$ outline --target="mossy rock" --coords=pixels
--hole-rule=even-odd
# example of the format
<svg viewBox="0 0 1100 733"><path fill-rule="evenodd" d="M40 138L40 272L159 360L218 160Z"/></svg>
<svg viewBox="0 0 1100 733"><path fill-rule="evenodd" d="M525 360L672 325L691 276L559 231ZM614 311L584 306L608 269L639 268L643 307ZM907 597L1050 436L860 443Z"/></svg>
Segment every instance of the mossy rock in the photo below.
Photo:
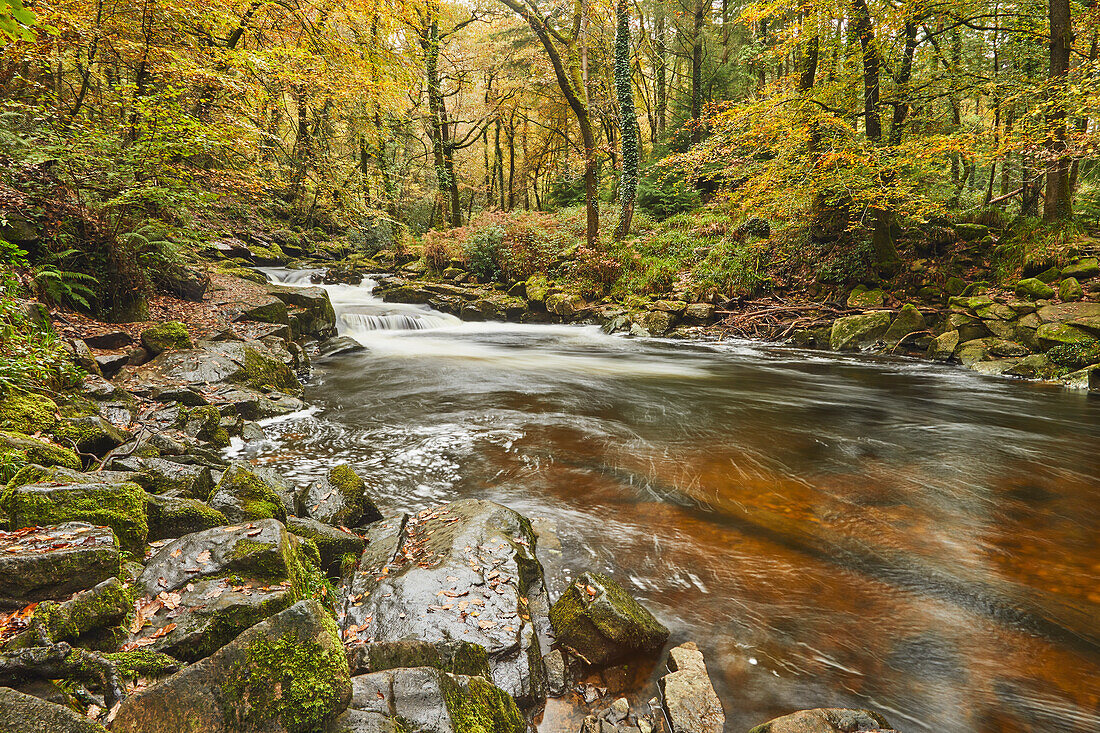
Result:
<svg viewBox="0 0 1100 733"><path fill-rule="evenodd" d="M1056 267L1051 267L1034 275L1033 278L1048 285L1058 281L1062 274L1060 269Z"/></svg>
<svg viewBox="0 0 1100 733"><path fill-rule="evenodd" d="M146 494L149 533L148 537L149 541L180 537L187 534L229 524L228 520L223 513L210 507L201 501L191 498L162 496Z"/></svg>
<svg viewBox="0 0 1100 733"><path fill-rule="evenodd" d="M1032 354L1021 359L1005 371L1005 375L1031 379L1052 379L1066 373L1066 369L1054 363L1044 354Z"/></svg>
<svg viewBox="0 0 1100 733"><path fill-rule="evenodd" d="M1076 370L1095 364L1100 363L1100 341L1093 339L1064 344L1051 348L1046 354L1050 361L1060 366Z"/></svg>
<svg viewBox="0 0 1100 733"><path fill-rule="evenodd" d="M79 521L111 528L118 538L121 548L139 557L143 556L148 529L145 511L145 494L137 484L129 482L115 483L89 483L58 486L34 484L6 489L0 501L0 508L7 512L13 526L21 527Z"/></svg>
<svg viewBox="0 0 1100 733"><path fill-rule="evenodd" d="M884 311L842 317L834 321L830 334L830 348L837 351L846 350L857 350L880 341L888 329L893 319L891 313Z"/></svg>
<svg viewBox="0 0 1100 733"><path fill-rule="evenodd" d="M957 235L961 240L969 242L982 239L989 235L989 228L985 225L965 223L960 223L953 226Z"/></svg>
<svg viewBox="0 0 1100 733"><path fill-rule="evenodd" d="M879 308L883 306L885 301L885 293L880 289L868 289L865 285L860 285L851 291L846 301L848 307L864 309Z"/></svg>
<svg viewBox="0 0 1100 733"><path fill-rule="evenodd" d="M921 312L914 306L910 304L905 304L884 335L883 338L887 345L891 347L904 341L911 339L917 334L927 330L926 320Z"/></svg>
<svg viewBox="0 0 1100 733"><path fill-rule="evenodd" d="M0 430L10 431L27 434L51 430L58 421L58 407L52 399L38 394L10 389L0 402Z"/></svg>
<svg viewBox="0 0 1100 733"><path fill-rule="evenodd" d="M133 436L99 416L95 415L75 418L64 419L55 426L52 432L58 442L73 445L82 453L103 456L110 451L130 441Z"/></svg>
<svg viewBox="0 0 1100 733"><path fill-rule="evenodd" d="M241 463L235 463L225 471L214 492L209 503L212 508L224 514L230 522L243 522L269 518L285 520L286 511L281 499L273 488L246 465Z"/></svg>
<svg viewBox="0 0 1100 733"><path fill-rule="evenodd" d="M45 440L13 432L0 431L0 451L7 452L17 452L24 456L28 462L47 467L58 466L76 470L81 469L81 461L74 451L60 446Z"/></svg>
<svg viewBox="0 0 1100 733"><path fill-rule="evenodd" d="M331 468L320 481L312 483L303 490L296 499L301 509L300 513L329 525L353 527L379 520L383 517L376 505L366 495L366 483L349 465L343 464Z"/></svg>
<svg viewBox="0 0 1100 733"><path fill-rule="evenodd" d="M1067 278L1072 277L1079 280L1091 278L1100 275L1100 261L1095 257L1089 257L1078 260L1062 269L1062 276Z"/></svg>
<svg viewBox="0 0 1100 733"><path fill-rule="evenodd" d="M227 447L230 443L230 438L227 431L222 424L222 418L217 407L210 405L203 405L181 410L178 424L184 433L198 440L210 443L214 446L220 448Z"/></svg>
<svg viewBox="0 0 1100 733"><path fill-rule="evenodd" d="M287 517L287 529L298 536L311 540L318 549L320 566L330 577L338 578L343 576L344 557L350 555L357 560L364 548L365 542L361 537L347 530L341 530L313 519L298 517Z"/></svg>
<svg viewBox="0 0 1100 733"><path fill-rule="evenodd" d="M487 653L482 645L461 641L434 642L412 639L395 641L367 643L355 646L348 654L353 674L362 674L394 669L416 667L430 667L451 674L484 677L491 680L491 675Z"/></svg>
<svg viewBox="0 0 1100 733"><path fill-rule="evenodd" d="M1077 279L1073 277L1066 277L1059 283L1058 294L1059 299L1066 302L1073 302L1082 300L1084 295L1082 287Z"/></svg>
<svg viewBox="0 0 1100 733"><path fill-rule="evenodd" d="M280 298L270 295L258 296L242 310L241 316L243 320L285 325L289 323L289 314L286 304Z"/></svg>
<svg viewBox="0 0 1100 733"><path fill-rule="evenodd" d="M134 650L110 653L103 655L114 664L120 676L126 679L133 680L139 677L158 678L166 677L178 671L183 666L180 661L166 654L152 650L139 648Z"/></svg>
<svg viewBox="0 0 1100 733"><path fill-rule="evenodd" d="M1047 299L1053 298L1055 294L1054 289L1048 284L1036 278L1026 278L1019 281L1016 285L1015 292L1018 296L1027 298L1032 300Z"/></svg>
<svg viewBox="0 0 1100 733"><path fill-rule="evenodd" d="M750 729L749 733L853 733L857 731L882 731L886 733L891 730L890 724L880 715L869 710L833 708L820 708L800 711L786 715Z"/></svg>
<svg viewBox="0 0 1100 733"><path fill-rule="evenodd" d="M949 296L957 296L963 293L967 286L966 280L956 277L950 277L945 281L944 290Z"/></svg>
<svg viewBox="0 0 1100 733"><path fill-rule="evenodd" d="M0 733L29 733L38 731L52 733L107 733L106 729L91 719L65 706L57 704L5 687L0 687L0 709L4 710L0 718Z"/></svg>
<svg viewBox="0 0 1100 733"><path fill-rule="evenodd" d="M83 523L70 523L42 528L15 536L0 534L0 609L11 610L21 608L32 602L66 599L120 573L120 555L115 535L109 527L93 527Z"/></svg>
<svg viewBox="0 0 1100 733"><path fill-rule="evenodd" d="M1043 323L1036 329L1036 335L1043 348L1050 349L1056 346L1089 342L1094 340L1090 334L1080 329L1061 323Z"/></svg>
<svg viewBox="0 0 1100 733"><path fill-rule="evenodd" d="M670 632L642 606L613 578L594 572L588 572L579 576L552 606L549 615L557 640L572 653L588 663L597 666L605 666L635 653L657 649L667 641Z"/></svg>
<svg viewBox="0 0 1100 733"><path fill-rule="evenodd" d="M183 323L176 321L170 321L161 323L143 330L140 335L141 344L154 355L173 349L190 349L193 345L187 328Z"/></svg>
<svg viewBox="0 0 1100 733"><path fill-rule="evenodd" d="M121 622L133 605L134 599L133 592L117 578L109 578L90 589L82 592L63 602L44 601L35 608L32 622L41 626L53 643L79 641L91 632L98 632ZM33 632L26 632L9 641L5 648L6 652L41 644Z"/></svg>

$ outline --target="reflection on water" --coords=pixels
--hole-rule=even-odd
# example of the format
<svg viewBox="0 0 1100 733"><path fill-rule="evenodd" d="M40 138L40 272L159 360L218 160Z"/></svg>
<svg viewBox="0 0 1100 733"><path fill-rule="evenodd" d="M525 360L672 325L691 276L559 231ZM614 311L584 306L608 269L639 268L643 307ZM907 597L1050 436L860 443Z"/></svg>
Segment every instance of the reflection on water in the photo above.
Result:
<svg viewBox="0 0 1100 733"><path fill-rule="evenodd" d="M674 640L696 639L704 650L725 705L730 731L740 731L791 709L824 705L873 706L905 731L1100 731L1100 403L1083 395L993 379L924 363L806 352L740 343L703 346L607 337L594 328L463 323L420 306L383 304L360 287L329 286L345 332L368 348L320 363L306 396L319 410L268 426L276 444L250 448L250 454L304 482L338 460L355 465L388 509L413 511L462 496L494 499L558 525L566 573L594 567L622 578L674 631Z"/></svg>

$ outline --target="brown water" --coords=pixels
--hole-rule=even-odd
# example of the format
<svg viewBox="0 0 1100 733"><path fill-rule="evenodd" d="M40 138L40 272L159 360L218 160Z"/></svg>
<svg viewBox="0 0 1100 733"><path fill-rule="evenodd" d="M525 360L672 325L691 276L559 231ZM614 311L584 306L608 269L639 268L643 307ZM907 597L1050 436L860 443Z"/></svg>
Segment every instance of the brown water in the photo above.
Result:
<svg viewBox="0 0 1100 733"><path fill-rule="evenodd" d="M317 409L267 426L273 442L244 451L304 482L336 462L349 462L366 477L385 509L412 511L463 496L494 499L556 526L563 547L557 588L569 574L593 567L617 576L673 630L673 641L694 639L704 651L727 713L727 730L735 733L795 708L838 705L876 708L902 731L1100 731L1100 399L913 361L827 354L743 343L692 345L608 337L594 328L464 324L408 306L383 305L362 288L331 288L345 332L367 344L367 353L341 355L318 365L306 396Z"/></svg>

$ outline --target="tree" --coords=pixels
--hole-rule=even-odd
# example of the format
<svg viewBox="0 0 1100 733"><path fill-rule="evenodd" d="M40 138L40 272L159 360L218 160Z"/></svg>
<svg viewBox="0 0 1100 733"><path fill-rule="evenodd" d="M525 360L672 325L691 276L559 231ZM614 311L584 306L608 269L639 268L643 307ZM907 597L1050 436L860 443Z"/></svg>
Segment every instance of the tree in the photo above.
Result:
<svg viewBox="0 0 1100 733"><path fill-rule="evenodd" d="M637 118L633 98L633 73L629 9L628 0L616 0L616 27L614 71L616 92L619 104L620 136L622 144L622 171L620 179L620 214L614 237L618 241L629 233L634 208L639 166L639 140Z"/></svg>

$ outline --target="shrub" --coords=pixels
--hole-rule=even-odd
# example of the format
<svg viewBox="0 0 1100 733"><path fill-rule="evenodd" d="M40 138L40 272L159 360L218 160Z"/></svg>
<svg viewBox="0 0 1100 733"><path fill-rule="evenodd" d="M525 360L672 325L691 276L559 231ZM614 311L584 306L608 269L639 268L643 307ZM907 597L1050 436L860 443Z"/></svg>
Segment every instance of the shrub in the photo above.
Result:
<svg viewBox="0 0 1100 733"><path fill-rule="evenodd" d="M605 294L619 279L623 273L623 263L608 251L596 250L585 247L578 247L569 268L570 279L576 284L583 295L590 297Z"/></svg>
<svg viewBox="0 0 1100 733"><path fill-rule="evenodd" d="M682 173L659 164L647 168L639 179L637 193L637 206L658 219L665 219L700 206L700 194Z"/></svg>

